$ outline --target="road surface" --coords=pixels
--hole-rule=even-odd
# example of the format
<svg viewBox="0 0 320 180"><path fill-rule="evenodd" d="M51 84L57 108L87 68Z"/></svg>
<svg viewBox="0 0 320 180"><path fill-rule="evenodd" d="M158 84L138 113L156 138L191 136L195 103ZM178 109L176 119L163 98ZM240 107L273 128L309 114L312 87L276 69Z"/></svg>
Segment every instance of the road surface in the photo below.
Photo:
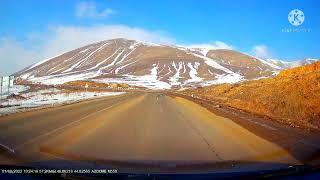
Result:
<svg viewBox="0 0 320 180"><path fill-rule="evenodd" d="M214 114L197 104L183 98L167 96L161 93L128 93L124 95L96 99L75 104L23 113L16 114L0 118L0 141L2 149L6 149L27 162L55 159L81 158L129 162L157 162L161 163L172 162L191 163L237 161L282 163L295 164L300 163L286 151L277 145L259 137L238 125L231 120Z"/></svg>

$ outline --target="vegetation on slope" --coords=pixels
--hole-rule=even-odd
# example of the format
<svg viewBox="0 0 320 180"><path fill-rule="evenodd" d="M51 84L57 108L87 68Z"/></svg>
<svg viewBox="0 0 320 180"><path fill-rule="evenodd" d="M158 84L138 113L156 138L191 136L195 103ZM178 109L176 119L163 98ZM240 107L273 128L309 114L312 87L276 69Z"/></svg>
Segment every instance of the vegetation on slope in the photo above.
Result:
<svg viewBox="0 0 320 180"><path fill-rule="evenodd" d="M64 83L63 85L68 86L81 87L85 87L87 86L91 88L93 87L96 88L127 88L131 87L127 84L123 83L116 84L118 83L102 83L91 81L84 81L78 80L80 81L72 81Z"/></svg>
<svg viewBox="0 0 320 180"><path fill-rule="evenodd" d="M236 84L226 84L207 87L189 90L182 92L188 95L192 94L207 99L217 101L230 106L252 113L269 117L276 120L296 127L313 128L320 128L320 62L316 62L316 63L287 70L280 72L277 77L245 82Z"/></svg>

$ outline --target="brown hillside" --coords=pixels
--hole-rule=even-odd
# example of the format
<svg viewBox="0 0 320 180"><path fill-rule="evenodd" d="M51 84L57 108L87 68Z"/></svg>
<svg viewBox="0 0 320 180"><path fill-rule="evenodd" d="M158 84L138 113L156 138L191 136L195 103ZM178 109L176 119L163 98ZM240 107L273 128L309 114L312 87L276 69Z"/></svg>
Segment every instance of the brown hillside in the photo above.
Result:
<svg viewBox="0 0 320 180"><path fill-rule="evenodd" d="M278 121L297 127L320 128L320 62L284 71L274 78L263 79L254 81L249 81L238 84L226 84L191 90L183 92L189 95L193 94L210 100L219 101L227 105L250 112L256 114L270 117Z"/></svg>
<svg viewBox="0 0 320 180"><path fill-rule="evenodd" d="M127 88L131 87L127 84L123 83L108 83L110 84L104 83L100 83L92 81L69 81L71 82L67 82L62 85L68 86L79 87L85 87L87 84L89 88Z"/></svg>
<svg viewBox="0 0 320 180"><path fill-rule="evenodd" d="M242 75L243 75L248 79L252 79L263 76L268 76L268 77L272 75L274 69L267 65L262 63L257 59L255 58L242 53L231 50L218 49L216 50L211 50L207 53L207 57L211 58L217 61L224 66L233 71L236 72L240 71Z"/></svg>
<svg viewBox="0 0 320 180"><path fill-rule="evenodd" d="M303 66L294 68L287 70L281 71L279 74L279 76L297 76L305 74L312 73L319 71L320 71L320 63L318 62L308 65Z"/></svg>
<svg viewBox="0 0 320 180"><path fill-rule="evenodd" d="M126 83L134 86L137 84L146 88L155 89L178 87L192 87L213 84L217 81L228 81L226 77L236 75L239 77L236 81L243 79L254 79L272 76L277 69L255 58L233 50L211 50L207 53L207 57L200 53L204 49L198 48L197 50L184 47L179 47L171 45L164 45L148 43L124 39L113 39L95 43L73 50L31 66L14 74L22 80L50 85L64 83L70 81L81 80L79 81L95 80L118 83ZM147 83L145 76L149 78Z"/></svg>

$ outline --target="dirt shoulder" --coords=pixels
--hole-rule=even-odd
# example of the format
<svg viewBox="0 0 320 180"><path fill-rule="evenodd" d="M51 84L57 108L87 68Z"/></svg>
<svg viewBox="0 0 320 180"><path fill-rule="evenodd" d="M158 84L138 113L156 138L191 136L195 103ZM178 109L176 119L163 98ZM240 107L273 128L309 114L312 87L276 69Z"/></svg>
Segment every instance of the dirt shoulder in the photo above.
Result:
<svg viewBox="0 0 320 180"><path fill-rule="evenodd" d="M233 107L250 113L269 118L273 120L289 126L305 129L320 129L320 62L283 71L281 71L276 77L250 81L246 81L234 84L223 84L206 87L201 87L182 91L181 93L190 96L197 97L211 101L220 102L225 105Z"/></svg>
<svg viewBox="0 0 320 180"><path fill-rule="evenodd" d="M310 130L298 128L291 127L287 125L271 120L267 117L259 116L231 107L219 102L206 100L204 99L193 97L178 93L168 93L169 96L174 97L181 97L187 99L196 103L206 108L213 113L219 116L222 116L230 119L241 126L260 137L276 144L280 146L286 150L297 159L304 163L320 163L320 156L319 152L320 148L320 132L316 130Z"/></svg>

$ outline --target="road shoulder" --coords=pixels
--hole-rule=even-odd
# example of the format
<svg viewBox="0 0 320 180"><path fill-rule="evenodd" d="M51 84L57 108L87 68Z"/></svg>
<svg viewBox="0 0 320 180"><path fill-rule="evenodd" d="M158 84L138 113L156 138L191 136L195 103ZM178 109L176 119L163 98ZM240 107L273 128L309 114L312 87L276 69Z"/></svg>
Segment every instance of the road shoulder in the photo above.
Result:
<svg viewBox="0 0 320 180"><path fill-rule="evenodd" d="M177 94L170 93L169 96L173 98L177 98L178 97L186 99L195 103L205 108L209 111L219 116L225 117L231 120L249 131L262 138L267 140L280 146L286 150L298 160L304 163L315 164L320 162L320 156L319 152L320 148L320 132L308 131L303 129L293 128L270 120L263 117L258 117L248 113L229 107L224 106L216 102L210 102L203 100Z"/></svg>

